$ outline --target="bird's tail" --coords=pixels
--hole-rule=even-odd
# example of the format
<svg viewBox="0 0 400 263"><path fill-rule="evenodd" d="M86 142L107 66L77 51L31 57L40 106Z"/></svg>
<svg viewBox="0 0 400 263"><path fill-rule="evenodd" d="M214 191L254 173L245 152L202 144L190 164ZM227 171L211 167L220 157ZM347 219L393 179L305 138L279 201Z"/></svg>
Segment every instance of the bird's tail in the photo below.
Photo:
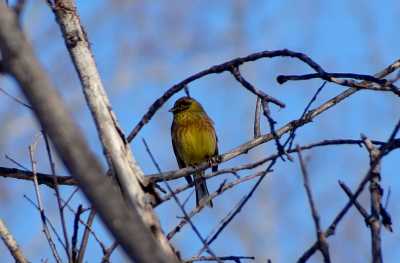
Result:
<svg viewBox="0 0 400 263"><path fill-rule="evenodd" d="M207 203L208 196L209 198L209 193L207 188L206 181L203 177L204 173L204 171L202 171L197 173L196 173L194 177L195 181L196 200L196 204L197 206L201 205L205 202L207 202L206 205L210 207L213 207L213 204L211 200L210 199Z"/></svg>

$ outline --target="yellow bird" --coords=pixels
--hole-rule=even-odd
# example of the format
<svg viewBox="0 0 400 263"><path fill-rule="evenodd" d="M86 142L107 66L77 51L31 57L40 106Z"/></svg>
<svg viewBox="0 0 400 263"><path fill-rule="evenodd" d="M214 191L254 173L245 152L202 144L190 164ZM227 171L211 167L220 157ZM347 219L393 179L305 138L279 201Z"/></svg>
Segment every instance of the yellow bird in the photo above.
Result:
<svg viewBox="0 0 400 263"><path fill-rule="evenodd" d="M209 162L212 156L213 157L218 155L217 137L214 129L212 120L208 116L199 102L189 97L182 97L175 102L174 107L170 111L174 116L171 131L172 143L174 151L179 167L182 168L190 166L194 166L208 160ZM209 195L205 179L203 177L205 171L195 172L194 177L196 196L196 205L198 206L206 201ZM187 176L186 179L189 183L193 182L191 176ZM217 171L218 167L217 165L212 167L212 171ZM212 208L212 203L210 199L207 204Z"/></svg>

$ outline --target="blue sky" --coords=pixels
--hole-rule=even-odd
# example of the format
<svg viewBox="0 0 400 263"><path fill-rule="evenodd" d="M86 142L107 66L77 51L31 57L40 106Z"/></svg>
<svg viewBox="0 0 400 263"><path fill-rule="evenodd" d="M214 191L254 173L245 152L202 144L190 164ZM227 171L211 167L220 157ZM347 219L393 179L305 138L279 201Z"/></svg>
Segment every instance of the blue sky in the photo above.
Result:
<svg viewBox="0 0 400 263"><path fill-rule="evenodd" d="M78 1L78 10L89 37L98 67L115 112L125 132L129 133L154 100L174 84L192 74L230 59L263 50L289 49L306 53L328 71L373 74L399 58L399 3L395 1L253 1ZM294 262L315 239L314 228L303 187L297 157L294 162L278 162L273 173L266 178L251 200L211 247L219 255L253 255L262 263L269 257L274 262ZM23 17L25 31L29 35L36 52L100 160L104 161L94 125L82 95L79 82L52 14L42 1L29 1ZM358 139L362 132L372 139L386 140L398 118L398 99L390 94L362 91L318 117L314 121L298 131L295 143L305 144L326 139L347 138ZM224 153L251 139L255 97L243 88L227 73L205 77L189 85L192 96L200 101L214 121L219 138L220 153ZM366 151L356 146L336 146L305 152L313 189L321 217L322 226L326 228L347 199L337 185L337 180L344 180L353 190L368 169L368 157ZM291 120L299 117L308 101L322 83L318 81L289 82L281 86L275 82L276 75L309 73L310 69L294 59L276 58L246 64L241 67L243 75L257 87L286 103L286 109L271 108L278 127ZM0 216L4 219L32 262L51 256L40 228L39 215L23 196L35 197L31 183L1 178ZM29 167L28 148L39 130L31 113L5 96L0 95L0 116L3 124L0 131L0 165L8 167L14 166L4 156L9 155ZM173 117L166 110L184 93L179 93L161 109L143 129L131 145L135 157L146 174L156 173L140 139L146 138L163 171L177 168L170 141L170 125ZM333 237L329 239L333 261L365 262L370 259L369 231L358 213L353 208L346 216ZM383 230L382 237L385 260L390 263L400 256L398 248L400 237L396 228L399 222L400 210L395 200L399 199L399 182L397 178L399 154L394 152L384 160L382 168L382 187L386 190L390 187L392 193L388 211L392 213L395 231L392 235ZM256 182L252 181L227 192L215 200L215 209L207 210L193 220L205 237L211 230ZM198 252L201 244L187 225L173 240L185 259ZM229 167L261 158L275 152L274 142L270 142L220 166ZM176 205L171 202L156 209L166 233L176 224L180 213ZM42 186L46 209L57 226L58 222L53 192ZM343 87L328 84L315 102L316 106L343 91ZM9 77L1 77L0 87L20 97L19 89ZM88 262L98 262L100 250L92 238L87 257ZM49 172L44 149L40 142L38 155L40 171ZM112 243L100 222L95 228L106 244ZM227 175L209 181L211 191L217 189L224 178L233 179ZM0 245L0 260L7 261L10 257ZM365 207L370 207L366 192L360 199ZM85 201L80 194L73 201L73 207ZM113 258L116 262L124 261L118 251ZM268 127L263 119L262 132L269 133ZM59 173L66 174L61 164L57 164ZM67 187L62 191L65 196L73 189ZM172 185L182 185L185 181L179 180ZM319 255L309 262L319 262ZM195 203L191 198L189 207Z"/></svg>

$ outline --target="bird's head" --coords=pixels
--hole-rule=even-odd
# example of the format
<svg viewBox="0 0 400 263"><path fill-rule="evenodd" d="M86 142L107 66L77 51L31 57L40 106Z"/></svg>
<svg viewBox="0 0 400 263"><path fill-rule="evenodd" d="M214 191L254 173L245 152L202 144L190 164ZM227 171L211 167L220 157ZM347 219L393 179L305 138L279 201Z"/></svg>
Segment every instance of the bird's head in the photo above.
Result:
<svg viewBox="0 0 400 263"><path fill-rule="evenodd" d="M173 113L174 115L178 113L185 112L204 112L204 110L199 102L198 102L192 98L188 97L182 97L176 101L173 107L169 111Z"/></svg>

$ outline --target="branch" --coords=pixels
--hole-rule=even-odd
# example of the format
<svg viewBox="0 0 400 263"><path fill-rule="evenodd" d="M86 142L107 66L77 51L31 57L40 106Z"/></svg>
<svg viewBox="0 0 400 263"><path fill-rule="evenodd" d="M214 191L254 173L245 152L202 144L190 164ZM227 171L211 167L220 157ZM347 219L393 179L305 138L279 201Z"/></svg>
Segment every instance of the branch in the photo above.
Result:
<svg viewBox="0 0 400 263"><path fill-rule="evenodd" d="M345 214L349 211L350 208L355 202L364 189L366 184L369 182L372 172L372 171L378 163L378 161L393 150L399 148L400 144L399 140L394 140L391 136L387 142L379 147L380 154L374 163L370 165L370 168L367 173L359 184L355 192L346 204L339 212L332 222L330 226L325 230L324 234L325 238L326 238L334 234L337 226L343 218ZM306 262L316 251L318 248L318 242L315 242L311 247L304 252L297 262L302 263ZM389 72L385 70L384 72Z"/></svg>
<svg viewBox="0 0 400 263"><path fill-rule="evenodd" d="M400 91L392 82L385 79L377 78L369 75L365 75L349 73L328 73L326 72L322 74L319 73L302 75L281 75L277 77L277 83L282 84L289 80L306 80L318 78L321 79L338 84L338 85L350 87L358 89L363 89L379 91L388 91L400 96ZM353 80L347 79L343 80L340 78L350 78L358 80L364 80L365 82L360 83Z"/></svg>
<svg viewBox="0 0 400 263"><path fill-rule="evenodd" d="M67 227L65 219L64 208L61 203L61 196L57 179L55 168L55 164L53 160L53 156L50 148L50 144L46 133L42 131L42 135L44 140L49 163L54 183L54 187L57 203L60 219L61 224L63 232L65 246L65 250L69 261L72 261L71 253L70 249L68 236ZM37 182L37 178L35 175L36 179L36 183Z"/></svg>
<svg viewBox="0 0 400 263"><path fill-rule="evenodd" d="M349 88L341 93L315 108L309 111L300 118L289 122L276 131L276 135L278 138L285 134L313 121L313 119L358 91L356 88ZM269 133L254 139L239 146L227 153L219 156L216 161L220 163L234 158L242 154L246 153L253 148L274 139L273 133ZM165 100L172 96L171 92L175 92L174 88L180 86L177 84L163 95L162 97L155 101L149 110L128 137L128 141L131 141L139 131L150 119L155 113L165 102ZM184 168L174 172L170 172L168 175L175 178L174 179L186 176L193 173L193 172L206 169L210 167L210 162L205 162L200 164L195 168L192 167ZM400 60L397 60L378 73L374 75L377 78L382 78L400 68ZM191 80L192 78L196 79L203 75L212 74L207 72L212 71L211 68L192 76L180 83L182 83ZM261 56L263 52L255 53ZM362 81L360 84L367 82ZM275 54L279 53L277 50ZM238 63L235 59L234 62Z"/></svg>
<svg viewBox="0 0 400 263"><path fill-rule="evenodd" d="M380 209L380 214L382 218L382 223L387 230L391 232L393 232L392 225L392 221L390 216L383 206L381 206ZM370 226L375 219L376 221L376 218L370 216L357 200L354 200L354 205L355 205L357 209L363 217L368 227L369 226ZM350 199L353 197L353 194L349 188L344 182L339 181L340 186Z"/></svg>
<svg viewBox="0 0 400 263"><path fill-rule="evenodd" d="M97 159L89 149L84 138L68 112L63 102L48 78L45 74L43 69L33 54L32 48L18 26L18 22L14 12L8 9L4 3L0 0L0 50L6 70L15 78L30 105L34 108L34 112L42 127L47 132L53 143L66 168L77 178L84 193L96 209L110 231L120 242L125 251L134 262L177 262L177 260L165 254L153 237L135 206L128 208L125 204L119 192L115 187L111 179L101 175L105 173ZM115 222L125 222L121 224Z"/></svg>
<svg viewBox="0 0 400 263"><path fill-rule="evenodd" d="M267 103L270 102L284 109L285 105L285 104L277 99L268 95L262 91L257 89L249 82L242 76L238 66L234 66L228 70L231 72L231 73L240 84L245 88L254 94L259 98L261 99L263 103ZM264 111L265 113L265 109L264 107Z"/></svg>
<svg viewBox="0 0 400 263"><path fill-rule="evenodd" d="M214 65L207 69L190 76L184 80L174 85L169 89L159 98L150 106L149 110L145 113L141 119L131 132L127 138L128 142L131 142L145 124L149 122L154 115L165 103L168 99L181 90L187 85L192 82L205 76L212 74L219 74L228 71L245 63L255 61L264 58L269 58L281 56L284 57L293 57L298 59L304 62L317 72L323 72L322 68L303 53L295 52L285 49L281 50L271 51L265 51L254 53L244 57L240 57L223 63L218 65Z"/></svg>
<svg viewBox="0 0 400 263"><path fill-rule="evenodd" d="M362 206L355 198L354 200L354 205L362 216L368 226L371 224L372 219L368 214L367 212ZM340 181L338 181L339 184L342 189L350 199L353 199L353 194L349 188L344 182Z"/></svg>
<svg viewBox="0 0 400 263"><path fill-rule="evenodd" d="M317 90L304 109L302 115L301 113L300 119L304 117L305 115L309 110L311 106L316 100L318 96L322 91L322 90L325 86L327 82L325 80L320 87ZM287 144L289 146L287 147L289 151L293 148L292 147L296 134L296 129L292 129L294 130L291 130L287 139L284 144L284 148Z"/></svg>
<svg viewBox="0 0 400 263"><path fill-rule="evenodd" d="M209 200L212 200L223 193L229 189L230 189L237 185L261 176L265 175L265 171L262 171L257 173L237 179L229 183L225 183L221 186L220 186L218 190L214 192L209 195ZM175 234L181 230L183 226L187 224L189 222L184 218L178 223L179 224L172 229L167 235L167 239L172 239ZM204 207L207 202L205 202L196 207L190 212L188 214L188 218L190 219L201 211Z"/></svg>
<svg viewBox="0 0 400 263"><path fill-rule="evenodd" d="M90 212L87 220L84 226L85 226L85 229L82 237L78 255L77 258L77 263L82 263L83 261L87 246L89 237L92 230L91 228L96 214L96 211L92 208ZM102 248L104 249L104 246L102 246L102 243L100 243Z"/></svg>
<svg viewBox="0 0 400 263"><path fill-rule="evenodd" d="M371 224L371 238L372 260L373 263L380 263L384 260L382 258L381 241L381 226L379 218L381 213L380 211L381 203L382 190L380 186L380 155L380 151L372 145L371 141L366 137L362 135L363 142L365 146L369 153L371 169L370 184L369 188L371 197L371 215L372 219Z"/></svg>
<svg viewBox="0 0 400 263"><path fill-rule="evenodd" d="M73 227L73 234L71 239L71 243L72 249L71 248L72 253L71 260L73 262L77 262L78 256L79 250L78 252L77 245L78 236L79 226L79 220L81 215L83 211L82 209L82 205L80 204L75 215Z"/></svg>
<svg viewBox="0 0 400 263"><path fill-rule="evenodd" d="M280 142L275 130L276 121L272 118L268 103L273 103L281 107L286 107L283 103L272 97L258 90L242 76L240 71L238 67L233 67L230 71L235 78L241 85L255 94L260 98L264 116L266 117L270 128L271 134L273 135L278 151L281 155L285 154L291 161L291 157L285 152L284 148ZM284 160L282 157L281 156L282 160Z"/></svg>
<svg viewBox="0 0 400 263"><path fill-rule="evenodd" d="M13 257L15 261L15 262L20 263L29 263L29 262L24 255L22 251L18 245L16 241L10 232L5 224L1 218L0 220L0 235L4 243Z"/></svg>
<svg viewBox="0 0 400 263"><path fill-rule="evenodd" d="M37 204L40 215L41 223L42 221L43 232L47 240L54 258L57 263L61 263L62 262L54 242L52 239L47 223L45 211L43 206L42 203L40 191L36 175L36 165L37 165L35 157L36 143L38 142L34 142L33 144L29 146L29 155L31 163L33 175L34 180L33 181ZM65 247L65 248L67 252L66 245Z"/></svg>
<svg viewBox="0 0 400 263"><path fill-rule="evenodd" d="M180 82L174 85L169 89L150 106L148 110L127 137L128 142L131 142L139 132L151 119L158 110L164 105L166 101L190 83L205 76L212 74L219 74L228 71L245 63L255 61L263 58L284 57L293 57L303 62L316 72L322 75L327 74L322 68L322 67L305 54L284 49L283 50L269 51L263 51L251 54L247 56L236 58L221 64L212 66L209 68L192 75ZM397 60L382 71L373 76L378 79L385 77L400 67L400 60ZM349 96L356 92L359 89L351 88L342 93L344 98ZM365 84L368 82L364 81L359 84Z"/></svg>
<svg viewBox="0 0 400 263"><path fill-rule="evenodd" d="M92 224L96 213L92 214L92 211L95 209L89 208L91 212L88 217L86 223L83 219L79 218L78 219L79 223L85 227L85 231L82 238L81 244L83 244L87 245L87 240L89 239L85 239L85 234L87 233L88 235L91 234L98 244L104 253L105 249L106 251L106 247L104 244L97 235L92 228ZM73 208L69 205L68 205L63 199L64 205L72 214L76 215L76 213ZM79 253L82 253L83 256L84 255L86 247L84 247L83 251ZM79 259L79 254L78 256L78 261ZM81 248L79 249L82 249L82 245Z"/></svg>
<svg viewBox="0 0 400 263"><path fill-rule="evenodd" d="M103 257L101 263L111 263L109 259L110 259L111 255L115 250L118 246L118 243L116 242L114 242L110 247L106 249L106 252Z"/></svg>
<svg viewBox="0 0 400 263"><path fill-rule="evenodd" d="M62 239L60 235L58 233L55 227L49 218L45 215L44 216L44 220L46 220L46 224L47 222L50 228L61 245L65 248L65 244L64 244ZM40 212L40 208L39 208L38 204L37 204L30 198L26 195L24 194L23 196L36 210Z"/></svg>
<svg viewBox="0 0 400 263"><path fill-rule="evenodd" d="M209 162L198 165L197 167L192 167L180 169L181 170L168 171L161 173L147 175L146 177L150 183L160 182L164 180L173 180L181 178L189 174L208 168ZM319 142L306 145L302 146L300 150L308 150L317 147L325 146L344 145L361 145L363 140L345 139L334 139L332 140L324 140ZM227 173L234 173L240 170L247 169L251 169L264 163L272 160L279 156L279 154L273 154L265 158L259 160L253 163L237 166L239 167L221 169L216 172L211 173L207 178L216 176L220 174ZM231 151L224 154L220 156L220 163L228 160L224 157L235 153L235 151ZM386 142L378 141L373 140L372 143L379 145L384 145ZM400 145L400 139L396 139L394 145ZM287 152L289 153L293 153L297 152L297 149L292 149ZM253 139L250 143L254 141ZM164 200L164 198L161 199Z"/></svg>
<svg viewBox="0 0 400 263"><path fill-rule="evenodd" d="M329 263L331 262L329 254L329 247L325 237L322 231L321 232L320 222L320 218L314 202L310 186L308 172L302 156L300 147L301 146L297 145L297 152L300 164L303 177L304 185L309 203L313 219L315 225L318 243L318 248L323 256L324 260L325 263Z"/></svg>
<svg viewBox="0 0 400 263"><path fill-rule="evenodd" d="M152 204L159 198L152 186L143 187L144 183L143 172L134 158L129 146L115 116L105 90L98 71L96 65L85 30L82 26L77 12L76 5L74 0L56 0L55 5L52 9L62 32L66 46L69 52L82 85L83 92L93 118L95 122L99 137L102 143L103 151L112 174L116 177L123 194L129 206L135 207L144 222L151 231L158 242L164 253L169 255L169 257L176 257L174 250L164 235L157 216L152 209Z"/></svg>
<svg viewBox="0 0 400 263"><path fill-rule="evenodd" d="M261 99L258 97L257 97L255 110L254 123L254 138L261 136L260 119L261 103Z"/></svg>
<svg viewBox="0 0 400 263"><path fill-rule="evenodd" d="M235 206L219 223L211 232L207 238L207 245L209 245L217 239L217 238L222 232L229 224L234 218L237 214L238 215L244 206L252 196L263 180L268 173L272 172L272 168L274 164L275 164L277 159L273 159L270 163L267 168L259 173L259 177L257 181L250 190ZM205 248L205 246L198 251L198 255L201 255Z"/></svg>
<svg viewBox="0 0 400 263"><path fill-rule="evenodd" d="M191 258L183 261L186 263L189 263L199 261L215 261L219 260L223 261L227 261L242 262L240 261L244 259L251 260L255 260L255 257L247 256L226 256L214 257L200 256L196 256Z"/></svg>
<svg viewBox="0 0 400 263"><path fill-rule="evenodd" d="M0 167L0 177L9 178L11 178L23 180L33 181L33 173L29 171L13 168ZM38 185L43 184L52 188L54 188L55 184L53 176L49 174L39 173L35 174L37 175ZM77 180L71 176L57 176L57 181L59 185L68 185L72 186L78 184Z"/></svg>
<svg viewBox="0 0 400 263"><path fill-rule="evenodd" d="M181 203L179 199L174 193L171 187L167 181L164 181L165 184L168 190L171 194L184 216L184 218L190 225L193 231L206 248L209 254L215 258L217 258L216 257L215 253L211 250L202 236L200 232L196 227L189 217L185 209L183 204ZM145 148L158 172L161 173L161 169L155 158L150 150L150 149L145 139L143 139L143 141ZM218 262L222 262L220 261L217 259Z"/></svg>

